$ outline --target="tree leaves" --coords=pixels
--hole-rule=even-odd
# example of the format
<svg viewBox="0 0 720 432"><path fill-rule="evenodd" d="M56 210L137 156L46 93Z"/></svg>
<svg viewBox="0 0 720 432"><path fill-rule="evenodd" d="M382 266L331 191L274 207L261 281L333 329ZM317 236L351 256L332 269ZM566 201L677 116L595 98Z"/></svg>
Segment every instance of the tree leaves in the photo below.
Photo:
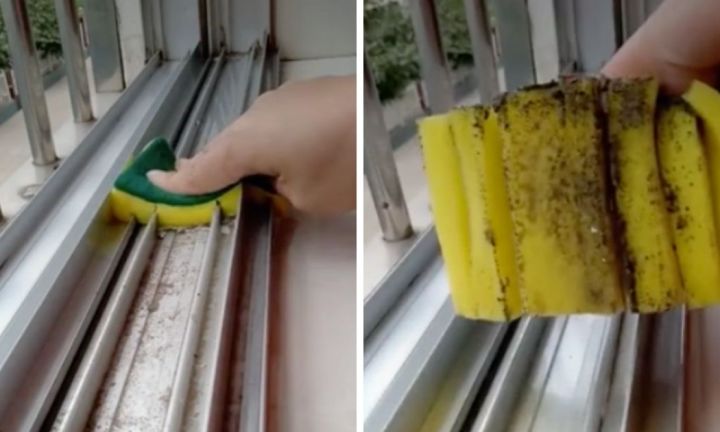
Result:
<svg viewBox="0 0 720 432"><path fill-rule="evenodd" d="M60 56L62 52L62 48L59 36L59 30L53 2L52 0L26 0L26 5L31 24L35 46L42 58L50 56ZM2 16L0 13L0 69L6 69L10 67L7 36Z"/></svg>
<svg viewBox="0 0 720 432"><path fill-rule="evenodd" d="M411 22L404 6L397 1L366 0L364 15L364 36L365 48L380 96L383 101L392 99L400 95L409 83L420 78L418 54ZM462 64L472 63L472 53L463 4L463 0L436 0L443 47L450 64L454 68Z"/></svg>

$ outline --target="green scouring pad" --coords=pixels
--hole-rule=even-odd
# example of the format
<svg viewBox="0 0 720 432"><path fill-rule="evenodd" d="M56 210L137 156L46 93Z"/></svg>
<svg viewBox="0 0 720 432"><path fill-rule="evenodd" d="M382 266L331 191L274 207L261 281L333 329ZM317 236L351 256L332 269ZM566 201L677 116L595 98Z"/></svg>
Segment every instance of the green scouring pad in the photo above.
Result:
<svg viewBox="0 0 720 432"><path fill-rule="evenodd" d="M171 171L175 169L176 158L167 141L162 138L155 138L118 177L111 192L111 206L114 217L125 222L133 218L142 223L147 223L153 213L157 214L157 221L160 226L171 227L185 227L206 224L210 222L214 208L218 205L226 216L233 216L237 212L242 189L238 183L215 192L201 195L184 195L172 193L155 186L147 177L147 172L153 170Z"/></svg>

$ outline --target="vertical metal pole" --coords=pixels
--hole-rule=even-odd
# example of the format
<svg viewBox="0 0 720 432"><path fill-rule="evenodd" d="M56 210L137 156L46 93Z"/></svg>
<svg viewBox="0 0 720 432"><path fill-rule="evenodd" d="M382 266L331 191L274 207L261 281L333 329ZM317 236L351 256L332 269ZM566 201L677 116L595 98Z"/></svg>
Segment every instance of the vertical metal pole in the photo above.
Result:
<svg viewBox="0 0 720 432"><path fill-rule="evenodd" d="M523 86L529 85L535 82L534 62L532 52L530 26L526 0L494 0L498 34L502 56L501 60L504 71L507 90L515 90Z"/></svg>
<svg viewBox="0 0 720 432"><path fill-rule="evenodd" d="M364 64L364 139L365 173L383 234L383 238L388 241L395 241L404 239L412 235L412 229L391 146L389 134L385 125L382 109L376 87L366 58Z"/></svg>
<svg viewBox="0 0 720 432"><path fill-rule="evenodd" d="M43 82L32 37L30 25L24 0L0 0L0 6L4 19L9 45L9 49L23 113L29 138L33 160L33 164L41 166L55 163L57 159L54 147L51 129L44 92Z"/></svg>
<svg viewBox="0 0 720 432"><path fill-rule="evenodd" d="M90 51L96 91L101 92L115 92L122 91L125 87L125 83L120 46L117 15L114 0L95 0L86 3L85 14L90 41Z"/></svg>
<svg viewBox="0 0 720 432"><path fill-rule="evenodd" d="M200 45L200 55L204 58L209 57L210 53L210 43L208 29L208 7L207 0L198 0L198 19L199 23Z"/></svg>
<svg viewBox="0 0 720 432"><path fill-rule="evenodd" d="M557 32L559 63L561 73L572 73L583 69L580 60L576 23L577 19L576 6L576 0L554 0Z"/></svg>
<svg viewBox="0 0 720 432"><path fill-rule="evenodd" d="M623 39L626 40L637 30L644 20L646 16L646 8L645 1L641 0L621 0L622 16L622 23Z"/></svg>
<svg viewBox="0 0 720 432"><path fill-rule="evenodd" d="M55 0L55 6L59 27L66 72L74 118L76 122L83 122L92 120L93 116L84 54L81 39L80 28L76 6L74 0Z"/></svg>
<svg viewBox="0 0 720 432"><path fill-rule="evenodd" d="M558 37L561 37L561 28L568 28L573 27L572 33L566 32L568 38L574 41L575 45L576 67L575 72L593 73L600 70L603 66L614 54L618 46L618 39L622 40L618 31L621 27L616 23L616 15L617 11L613 2L599 2L595 0L564 0L566 10L564 22L558 19Z"/></svg>
<svg viewBox="0 0 720 432"><path fill-rule="evenodd" d="M474 67L477 77L478 86L481 102L486 103L490 102L495 96L499 94L499 85L497 69L496 58L493 47L489 18L484 0L464 0L468 28L471 40L473 53Z"/></svg>
<svg viewBox="0 0 720 432"><path fill-rule="evenodd" d="M440 113L448 111L454 104L453 92L446 58L442 47L441 36L437 18L436 9L433 0L410 0L408 4L420 58L421 71L430 108L433 113Z"/></svg>
<svg viewBox="0 0 720 432"><path fill-rule="evenodd" d="M553 0L526 0L526 7L528 12L530 33L530 39L532 50L532 55L536 82L543 83L556 79L561 72L560 67L559 41L560 33L556 13L556 7Z"/></svg>

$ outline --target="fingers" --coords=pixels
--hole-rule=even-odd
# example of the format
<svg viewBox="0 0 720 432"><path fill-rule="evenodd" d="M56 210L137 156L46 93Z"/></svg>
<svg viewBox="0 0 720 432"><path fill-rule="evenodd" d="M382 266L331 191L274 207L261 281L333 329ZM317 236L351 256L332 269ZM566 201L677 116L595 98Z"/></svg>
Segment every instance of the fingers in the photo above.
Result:
<svg viewBox="0 0 720 432"><path fill-rule="evenodd" d="M693 79L699 79L712 84L720 61L720 26L715 25L720 19L720 11L715 0L667 0L658 9L634 34L602 70L603 74L613 78L624 77L655 76L665 91L671 94L679 94L685 91Z"/></svg>
<svg viewBox="0 0 720 432"><path fill-rule="evenodd" d="M176 164L176 170L167 172L154 170L147 173L148 179L157 186L170 192L189 195L196 195L214 192L234 183L243 177L255 174L267 174L256 168L257 157L254 143L250 140L240 144L241 137L233 133L223 133L215 140L207 145L206 149L190 159L180 159Z"/></svg>
<svg viewBox="0 0 720 432"><path fill-rule="evenodd" d="M215 156L218 152L208 152L206 156L202 155L184 162L177 167L175 171L162 171L154 170L147 173L148 179L157 186L167 191L180 194L197 195L217 191L230 184L234 183L239 177L229 171L217 168L220 161Z"/></svg>

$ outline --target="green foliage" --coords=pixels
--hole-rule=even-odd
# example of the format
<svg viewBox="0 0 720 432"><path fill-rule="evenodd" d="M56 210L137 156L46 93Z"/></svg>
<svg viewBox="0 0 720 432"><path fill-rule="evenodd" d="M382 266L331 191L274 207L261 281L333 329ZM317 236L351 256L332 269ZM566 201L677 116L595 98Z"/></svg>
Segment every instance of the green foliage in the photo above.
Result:
<svg viewBox="0 0 720 432"><path fill-rule="evenodd" d="M395 1L366 0L364 15L364 36L365 48L378 89L381 100L388 100L398 96L410 82L419 79L419 70L418 55L412 25L404 6ZM450 64L453 68L472 62L472 53L463 4L463 0L436 0L443 46Z"/></svg>
<svg viewBox="0 0 720 432"><path fill-rule="evenodd" d="M4 26L4 22L0 13L0 70L9 68L9 61L8 42Z"/></svg>
<svg viewBox="0 0 720 432"><path fill-rule="evenodd" d="M57 20L54 7L52 0L26 0L26 5L31 24L35 46L39 53L43 57L61 55L62 51ZM9 63L8 42L2 17L0 13L0 69L4 69L9 67Z"/></svg>
<svg viewBox="0 0 720 432"><path fill-rule="evenodd" d="M463 2L463 0L438 0L437 3L439 24L441 29L442 43L447 57L452 67L456 68L460 65L472 63L472 49L468 31L466 17Z"/></svg>
<svg viewBox="0 0 720 432"><path fill-rule="evenodd" d="M409 18L399 4L394 2L390 2L380 5L366 5L364 16L364 34L365 50L368 56L381 100L387 100L395 97L412 81L418 79L419 73L418 53L414 41L414 35Z"/></svg>
<svg viewBox="0 0 720 432"><path fill-rule="evenodd" d="M42 57L53 56L60 56L62 53L62 48L60 40L58 24L53 3L53 0L26 0L26 2L33 32L34 43L38 51Z"/></svg>

